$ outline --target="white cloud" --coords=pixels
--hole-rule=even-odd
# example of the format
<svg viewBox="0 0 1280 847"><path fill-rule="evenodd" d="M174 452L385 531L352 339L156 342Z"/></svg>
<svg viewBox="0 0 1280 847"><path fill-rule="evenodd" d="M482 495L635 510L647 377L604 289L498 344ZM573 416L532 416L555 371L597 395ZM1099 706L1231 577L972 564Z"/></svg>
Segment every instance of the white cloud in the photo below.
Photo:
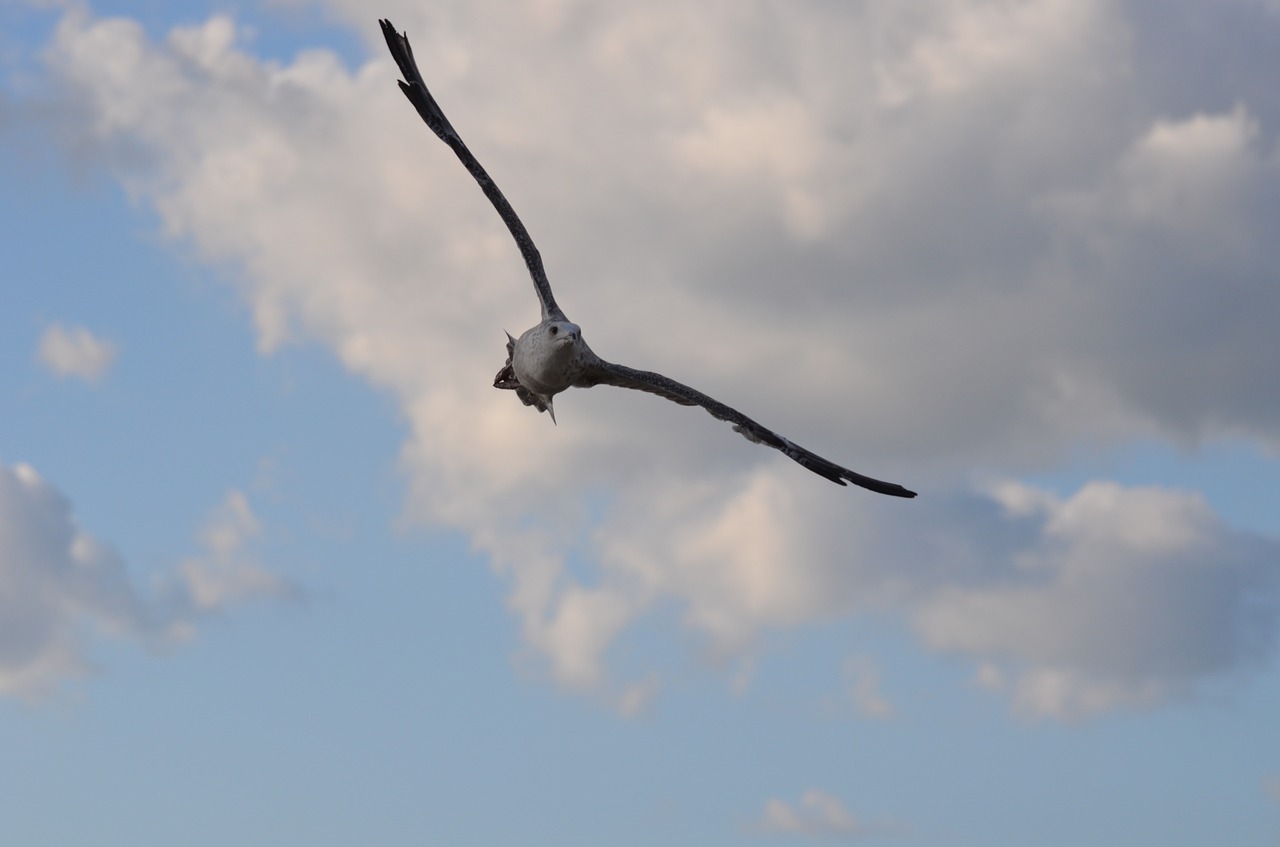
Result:
<svg viewBox="0 0 1280 847"><path fill-rule="evenodd" d="M244 571L236 571L220 583L193 579L189 565L181 574L186 582L176 591L169 587L154 598L137 589L121 559L111 549L79 528L67 499L26 464L0 467L0 696L38 698L54 691L62 680L85 673L92 667L91 643L95 637L131 637L152 645L190 636L203 613L223 608L247 595L261 593L263 580L271 581L274 594L281 583L260 574L255 585L244 585ZM221 587L211 595L210 585Z"/></svg>
<svg viewBox="0 0 1280 847"><path fill-rule="evenodd" d="M265 569L246 546L264 531L260 521L253 513L245 495L237 490L232 490L221 505L211 514L201 534L201 541L207 552L204 556L188 558L179 566L178 577L183 593L194 610L203 613L218 610L252 598L297 596L297 589L277 575Z"/></svg>
<svg viewBox="0 0 1280 847"><path fill-rule="evenodd" d="M1192 442L1231 434L1280 444L1280 397L1273 389L1280 311L1277 147L1247 96L1170 115L1131 69L1144 61L1127 7L1107 2L932 0L926 3L802 4L764 14L758 4L546 4L493 11L487 3L393 4L385 12L407 29L441 103L524 217L540 246L560 298L604 356L682 378L852 467L926 488L908 505L832 488L772 452L752 447L700 412L604 388L563 397L558 428L489 385L503 357L502 327L518 331L537 319L534 298L515 249L475 185L402 99L364 4L329 2L366 32L374 60L351 71L322 50L277 65L244 52L226 16L152 42L135 22L66 14L48 56L78 123L77 150L100 156L172 234L212 261L231 263L265 350L301 337L326 343L348 368L397 397L411 432L403 450L414 518L460 528L511 582L510 606L551 677L574 689L629 690L610 675L609 648L657 606L672 599L712 656L741 658L760 632L881 608L905 613L931 647L968 654L1028 712L1067 715L1160 701L1265 653L1275 626L1247 597L1276 597L1262 573L1275 544L1229 531L1205 505L1178 493L1091 486L1062 501L1044 492L953 495L963 469L981 465L1013 476L1087 445L1146 437ZM1097 630L1054 614L1062 606Z"/></svg>
<svg viewBox="0 0 1280 847"><path fill-rule="evenodd" d="M768 799L760 819L751 825L750 830L764 834L784 834L830 838L850 839L873 835L882 835L899 830L901 826L882 823L865 823L855 818L838 798L821 790L811 789L804 792L798 804L791 804L777 798Z"/></svg>
<svg viewBox="0 0 1280 847"><path fill-rule="evenodd" d="M117 353L116 345L110 341L99 338L86 328L78 326L66 327L61 324L52 324L43 334L39 342L38 355L46 367L59 377L73 376L89 381L94 381L102 377L115 360Z"/></svg>

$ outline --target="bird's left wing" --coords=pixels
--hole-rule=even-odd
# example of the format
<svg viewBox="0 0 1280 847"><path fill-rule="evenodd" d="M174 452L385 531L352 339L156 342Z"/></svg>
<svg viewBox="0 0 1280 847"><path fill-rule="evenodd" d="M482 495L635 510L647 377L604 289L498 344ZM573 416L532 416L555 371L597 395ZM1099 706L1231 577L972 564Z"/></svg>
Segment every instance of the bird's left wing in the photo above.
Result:
<svg viewBox="0 0 1280 847"><path fill-rule="evenodd" d="M540 302L543 320L566 320L565 316L556 303L539 252L523 224L496 184L460 138L427 88L417 66L406 34L399 33L388 19L379 20L387 44L404 78L398 85L432 131L453 150L476 181L514 237L530 273Z"/></svg>
<svg viewBox="0 0 1280 847"><path fill-rule="evenodd" d="M864 476L827 460L768 429L736 410L694 389L661 374L638 370L597 359L573 385L583 388L604 384L649 392L685 406L699 405L716 418L733 424L734 429L750 441L772 447L782 452L807 469L842 486L849 482L878 493L913 499L917 494L900 485Z"/></svg>

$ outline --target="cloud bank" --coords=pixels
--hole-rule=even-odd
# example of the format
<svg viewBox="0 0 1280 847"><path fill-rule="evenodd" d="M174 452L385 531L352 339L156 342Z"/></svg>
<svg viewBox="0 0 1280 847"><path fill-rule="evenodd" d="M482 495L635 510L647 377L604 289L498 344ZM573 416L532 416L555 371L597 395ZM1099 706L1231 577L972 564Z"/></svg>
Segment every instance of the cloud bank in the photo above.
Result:
<svg viewBox="0 0 1280 847"><path fill-rule="evenodd" d="M1263 661L1275 641L1277 541L1232 530L1194 493L1095 482L1064 498L1012 482L975 489L965 469L979 467L1004 480L1053 465L1078 447L1156 438L1188 445L1230 436L1273 448L1280 440L1280 396L1275 390L1280 159L1270 107L1224 63L1196 66L1219 85L1199 98L1174 97L1156 67L1184 44L1149 41L1141 24L1151 4L1063 0L763 4L475 3L389 4L447 113L511 198L540 246L559 299L603 356L688 381L839 462L922 489L919 502L890 504L830 487L696 412L606 388L564 396L558 429L488 386L503 357L501 329L520 331L538 316L519 255L476 187L402 99L363 5L335 0L323 6L367 32L372 60L352 70L327 51L303 52L286 64L259 60L225 15L150 40L136 21L64 14L46 57L73 151L94 157L161 218L166 234L232 272L266 351L302 338L324 342L350 370L397 397L410 431L403 450L414 518L463 531L510 581L509 606L552 679L625 702L641 683L616 677L607 655L622 633L673 600L710 656L741 655L766 631L875 610L901 613L928 647L972 657L980 679L1030 714L1070 717L1184 697L1201 680ZM1212 26L1280 27L1265 5L1244 3ZM1168 38L1208 38L1172 27Z"/></svg>

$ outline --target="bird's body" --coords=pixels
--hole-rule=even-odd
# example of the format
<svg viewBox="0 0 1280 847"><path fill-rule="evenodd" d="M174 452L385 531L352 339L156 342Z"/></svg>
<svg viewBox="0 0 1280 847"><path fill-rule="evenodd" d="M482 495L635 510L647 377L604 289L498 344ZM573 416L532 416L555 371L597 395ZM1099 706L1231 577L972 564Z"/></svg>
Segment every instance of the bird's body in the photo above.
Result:
<svg viewBox="0 0 1280 847"><path fill-rule="evenodd" d="M581 330L575 323L553 319L542 322L528 330L512 343L508 364L495 380L495 384L502 379L508 367L517 382L542 402L554 421L553 396L573 386L601 361L581 337Z"/></svg>
<svg viewBox="0 0 1280 847"><path fill-rule="evenodd" d="M571 387L587 388L603 384L651 392L681 405L699 405L715 417L728 422L749 441L777 449L810 470L842 486L849 482L886 495L911 498L917 494L901 486L860 475L821 457L766 428L735 409L666 376L608 362L596 355L583 339L580 327L570 321L556 302L537 249L524 226L496 184L460 138L424 84L406 35L398 33L388 20L379 21L391 53L404 77L399 86L431 130L453 150L474 178L512 234L530 272L541 307L542 321L516 339L508 335L507 361L495 377L494 387L515 391L523 403L550 414L554 422L553 397Z"/></svg>

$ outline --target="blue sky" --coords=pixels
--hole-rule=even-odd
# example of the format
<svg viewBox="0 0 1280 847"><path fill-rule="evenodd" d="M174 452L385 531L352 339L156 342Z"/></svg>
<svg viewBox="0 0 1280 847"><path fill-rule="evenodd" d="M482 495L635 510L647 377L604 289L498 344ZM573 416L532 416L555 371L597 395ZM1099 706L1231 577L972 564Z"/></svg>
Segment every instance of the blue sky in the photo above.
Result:
<svg viewBox="0 0 1280 847"><path fill-rule="evenodd" d="M1273 94L1280 7L1260 0L1214 4L1044 0L837 4L387 3L300 0L266 4L8 3L0 7L0 217L6 231L0 321L0 801L10 839L23 844L800 844L848 841L929 845L1280 843L1280 680L1275 657L1280 591L1280 396L1274 380L1280 307L1280 103ZM834 487L699 412L605 387L557 398L558 426L490 387L504 339L538 320L516 248L468 176L399 95L376 16L408 30L427 82L537 239L560 303L606 358L671 373L843 464L921 491L914 502Z"/></svg>

